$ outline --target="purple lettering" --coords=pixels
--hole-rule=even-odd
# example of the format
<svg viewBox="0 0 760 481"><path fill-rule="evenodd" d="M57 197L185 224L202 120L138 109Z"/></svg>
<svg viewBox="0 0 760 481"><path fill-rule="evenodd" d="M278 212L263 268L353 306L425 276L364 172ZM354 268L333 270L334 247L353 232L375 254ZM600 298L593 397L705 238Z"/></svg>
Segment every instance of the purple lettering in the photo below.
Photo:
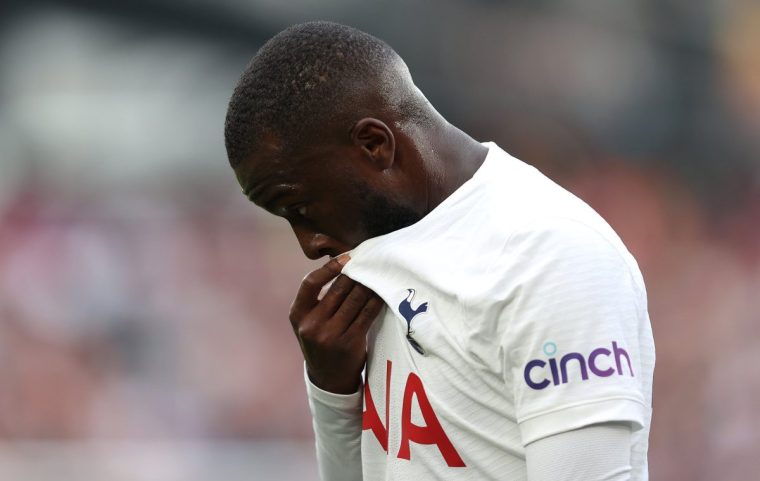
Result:
<svg viewBox="0 0 760 481"><path fill-rule="evenodd" d="M588 375L585 360L582 354L576 352L572 352L567 354L562 357L560 363L560 367L562 378L562 382L563 384L568 382L567 365L568 361L574 359L578 361L581 373L582 380L588 380Z"/></svg>
<svg viewBox="0 0 760 481"><path fill-rule="evenodd" d="M549 361L550 368L552 375L553 385L557 385L560 383L557 365L555 358L550 358Z"/></svg>
<svg viewBox="0 0 760 481"><path fill-rule="evenodd" d="M533 368L538 367L545 368L546 362L539 360L533 360L528 362L524 370L524 378L528 386L536 390L540 390L545 388L551 383L546 379L545 379L537 383L532 381L530 376L530 372Z"/></svg>
<svg viewBox="0 0 760 481"><path fill-rule="evenodd" d="M551 384L556 386L570 382L569 365L573 359L579 364L577 370L580 374L581 380L589 380L589 369L592 374L598 377L610 377L616 373L623 376L624 372L623 366L627 364L630 375L634 377L631 359L627 351L618 345L617 341L612 341L612 350L602 347L594 349L586 356L578 352L570 352L564 355L559 359L551 357L545 361L540 359L530 360L526 365L524 371L524 379L528 386L536 390L543 390ZM551 356L557 351L554 343L547 342L544 346L544 354ZM534 381L530 374L535 368L542 368L544 377L538 381ZM608 361L600 363L598 357L607 357ZM547 378L546 367L548 363L551 376ZM553 347L551 351L547 349L547 345ZM614 359L614 367L612 364L611 355Z"/></svg>
<svg viewBox="0 0 760 481"><path fill-rule="evenodd" d="M596 358L601 355L608 356L611 354L611 351L605 348L597 348L590 353L588 363L589 369L596 375L602 377L607 377L612 375L615 371L611 367L603 370L599 368L596 364Z"/></svg>
<svg viewBox="0 0 760 481"><path fill-rule="evenodd" d="M613 341L612 346L618 372L621 376L623 373L621 359L620 360L621 355L625 357L632 377L634 376L630 359L628 353L622 348L618 348L617 343Z"/></svg>

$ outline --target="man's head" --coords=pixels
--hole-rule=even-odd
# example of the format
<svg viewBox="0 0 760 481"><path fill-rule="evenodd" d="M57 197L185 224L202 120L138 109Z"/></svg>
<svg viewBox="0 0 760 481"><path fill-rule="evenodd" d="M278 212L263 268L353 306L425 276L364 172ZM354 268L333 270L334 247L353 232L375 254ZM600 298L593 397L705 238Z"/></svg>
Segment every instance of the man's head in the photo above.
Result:
<svg viewBox="0 0 760 481"><path fill-rule="evenodd" d="M245 70L230 100L225 126L225 139L229 160L246 195L259 205L289 221L306 255L311 258L337 254L350 249L367 239L405 227L419 220L426 213L425 178L417 133L437 120L437 114L413 83L407 67L395 51L379 39L350 27L327 22L311 22L292 27L276 35L261 48Z"/></svg>

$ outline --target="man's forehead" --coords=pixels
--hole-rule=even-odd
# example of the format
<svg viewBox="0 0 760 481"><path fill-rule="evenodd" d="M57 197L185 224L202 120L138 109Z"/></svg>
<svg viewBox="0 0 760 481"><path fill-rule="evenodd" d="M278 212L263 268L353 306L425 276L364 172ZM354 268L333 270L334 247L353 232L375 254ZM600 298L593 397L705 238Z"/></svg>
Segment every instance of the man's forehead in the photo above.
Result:
<svg viewBox="0 0 760 481"><path fill-rule="evenodd" d="M284 150L285 144L281 136L277 135L270 131L262 131L257 136L257 144L260 149L271 152L280 152L280 153Z"/></svg>
<svg viewBox="0 0 760 481"><path fill-rule="evenodd" d="M281 181L290 176L293 170L292 164L285 159L281 150L259 148L240 163L234 171L244 192L247 196L252 191L273 182Z"/></svg>
<svg viewBox="0 0 760 481"><path fill-rule="evenodd" d="M264 188L274 183L301 184L308 183L311 177L317 173L314 169L315 165L325 167L325 160L335 157L335 146L328 142L321 141L299 142L298 146L289 144L280 137L270 134L264 134L257 141L256 146L252 153L235 168L235 173L244 192L248 197L251 192Z"/></svg>
<svg viewBox="0 0 760 481"><path fill-rule="evenodd" d="M250 198L252 193L260 193L268 187L277 184L299 185L307 182L309 174L306 170L313 153L305 152L297 152L278 141L269 143L259 143L256 148L244 161L239 164L235 170L236 175L245 195Z"/></svg>

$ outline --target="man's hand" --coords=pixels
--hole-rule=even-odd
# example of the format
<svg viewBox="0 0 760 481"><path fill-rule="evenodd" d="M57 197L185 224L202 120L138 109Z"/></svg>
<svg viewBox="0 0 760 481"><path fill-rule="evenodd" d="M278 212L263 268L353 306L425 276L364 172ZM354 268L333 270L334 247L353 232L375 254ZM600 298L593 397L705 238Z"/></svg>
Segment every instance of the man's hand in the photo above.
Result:
<svg viewBox="0 0 760 481"><path fill-rule="evenodd" d="M322 267L309 273L303 280L290 311L290 320L304 356L309 377L316 386L325 391L342 394L354 393L359 389L361 372L366 360L366 335L371 325L383 306L382 300L371 290L339 273L349 258L347 254L331 260ZM335 280L322 299L318 299L320 291L331 279Z"/></svg>

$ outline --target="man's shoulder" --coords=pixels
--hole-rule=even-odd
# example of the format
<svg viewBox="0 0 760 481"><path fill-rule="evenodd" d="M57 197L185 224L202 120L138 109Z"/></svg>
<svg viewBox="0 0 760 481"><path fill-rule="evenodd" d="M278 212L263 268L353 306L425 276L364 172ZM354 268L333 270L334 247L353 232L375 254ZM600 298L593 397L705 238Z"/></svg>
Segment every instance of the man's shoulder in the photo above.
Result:
<svg viewBox="0 0 760 481"><path fill-rule="evenodd" d="M496 145L492 144L493 153L486 168L480 173L479 191L476 196L480 208L488 212L489 225L502 233L524 228L543 228L552 226L552 221L556 221L561 234L561 219L574 220L585 223L601 231L606 230L609 226L587 203L529 163L511 155Z"/></svg>

